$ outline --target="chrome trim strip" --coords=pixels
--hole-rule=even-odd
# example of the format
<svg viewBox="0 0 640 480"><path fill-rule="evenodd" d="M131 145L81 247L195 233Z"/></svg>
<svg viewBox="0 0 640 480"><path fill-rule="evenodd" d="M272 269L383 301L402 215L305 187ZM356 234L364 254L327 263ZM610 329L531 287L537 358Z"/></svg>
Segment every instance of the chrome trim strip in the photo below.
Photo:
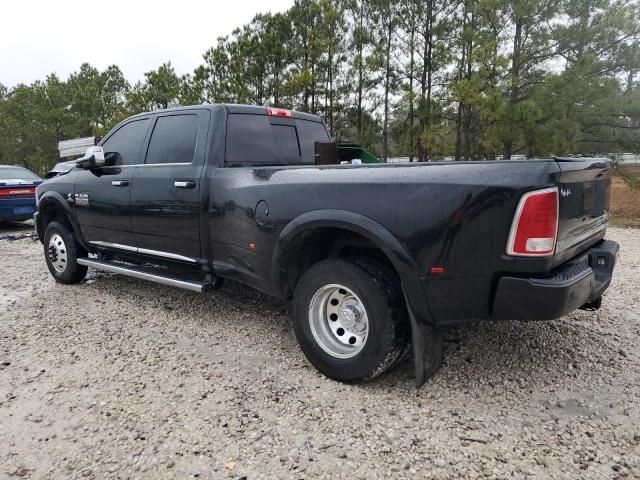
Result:
<svg viewBox="0 0 640 480"><path fill-rule="evenodd" d="M192 258L173 253L140 248L109 242L98 241L89 241L90 244L101 247L112 248L133 252L145 255L150 255L162 257L177 260L193 263L197 263L197 259Z"/></svg>
<svg viewBox="0 0 640 480"><path fill-rule="evenodd" d="M161 166L175 166L194 165L194 162L171 162L169 163L156 163L142 164L120 165L109 165L103 166L109 168L127 168L138 167Z"/></svg>
<svg viewBox="0 0 640 480"><path fill-rule="evenodd" d="M557 246L556 251L562 252L575 246L579 244L590 237L595 235L607 229L609 221L607 216L607 218L603 220L601 224L593 228L587 230L581 234L577 236L573 236L568 238L563 239L557 242Z"/></svg>
<svg viewBox="0 0 640 480"><path fill-rule="evenodd" d="M147 255L151 255L163 257L178 260L190 262L195 263L198 261L193 258L184 256L177 254L167 252L151 250L149 249L138 248L138 253Z"/></svg>
<svg viewBox="0 0 640 480"><path fill-rule="evenodd" d="M100 241L89 241L90 244L102 247L113 248L129 251L136 252L138 252L138 248L126 245L108 242Z"/></svg>
<svg viewBox="0 0 640 480"><path fill-rule="evenodd" d="M158 163L138 164L137 166L141 167L154 166L172 166L189 165L193 165L193 162L171 162L167 163Z"/></svg>
<svg viewBox="0 0 640 480"><path fill-rule="evenodd" d="M103 262L84 258L77 259L78 264L94 268L128 276L139 279L176 287L181 288L200 293L204 290L204 285L199 283L180 280L176 279L130 269Z"/></svg>

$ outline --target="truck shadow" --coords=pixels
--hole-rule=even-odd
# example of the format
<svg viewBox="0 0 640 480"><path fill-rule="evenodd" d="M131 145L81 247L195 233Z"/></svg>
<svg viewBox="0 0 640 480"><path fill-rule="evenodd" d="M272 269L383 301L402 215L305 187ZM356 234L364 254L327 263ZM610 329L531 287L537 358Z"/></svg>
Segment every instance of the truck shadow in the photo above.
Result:
<svg viewBox="0 0 640 480"><path fill-rule="evenodd" d="M6 235L13 235L30 234L34 232L34 228L33 221L29 220L24 222L6 222L0 221L0 239Z"/></svg>
<svg viewBox="0 0 640 480"><path fill-rule="evenodd" d="M602 371L608 368L611 357L619 355L613 348L609 351L602 349L602 338L591 326L597 319L598 313L579 311L558 320L541 322L504 321L494 322L483 322L449 329L445 335L444 361L441 369L427 383L425 388L444 388L465 385L465 389L492 389L498 391L506 389L534 390L561 387L580 377L602 377ZM380 382L386 385L413 383L413 357L397 368L389 372Z"/></svg>
<svg viewBox="0 0 640 480"><path fill-rule="evenodd" d="M444 365L423 388L459 389L461 384L470 390L481 388L500 389L505 385L526 390L532 384L537 389L546 386L552 387L580 376L599 376L598 371L609 363L608 358L595 358L592 352L603 352L602 348L589 347L603 341L591 327L599 313L581 311L559 320L544 322L525 322L513 321L485 322L449 329L445 335ZM239 346L240 350L250 350L262 358L287 357L278 360L301 370L299 380L313 381L317 376L298 348L288 314L288 304L234 282L226 282L222 288L209 295L201 295L101 272L94 272L87 282L102 290L139 304L141 298L149 298L155 308L174 309L174 305L189 304L189 311L181 320L215 335L218 329L231 327L244 331L245 335L235 340L247 344ZM413 372L413 359L409 358L376 380L347 387L375 391L391 388L415 391Z"/></svg>

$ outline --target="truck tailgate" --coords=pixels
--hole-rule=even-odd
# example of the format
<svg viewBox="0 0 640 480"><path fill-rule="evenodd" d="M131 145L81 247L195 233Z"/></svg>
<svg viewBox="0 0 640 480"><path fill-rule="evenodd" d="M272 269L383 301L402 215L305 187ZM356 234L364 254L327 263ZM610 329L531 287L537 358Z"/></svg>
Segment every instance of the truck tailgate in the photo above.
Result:
<svg viewBox="0 0 640 480"><path fill-rule="evenodd" d="M556 179L559 193L559 218L557 244L554 265L558 265L577 255L604 237L609 218L611 170L612 164L611 160L600 158L556 158L557 163L560 169Z"/></svg>

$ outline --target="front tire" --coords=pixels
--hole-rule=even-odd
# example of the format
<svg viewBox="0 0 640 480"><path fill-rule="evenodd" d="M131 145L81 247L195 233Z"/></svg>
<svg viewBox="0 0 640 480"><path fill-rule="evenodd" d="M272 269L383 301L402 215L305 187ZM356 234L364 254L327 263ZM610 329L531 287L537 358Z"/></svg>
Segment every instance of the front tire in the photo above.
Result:
<svg viewBox="0 0 640 480"><path fill-rule="evenodd" d="M297 339L306 357L316 368L329 377L341 381L350 382L368 380L381 374L395 364L405 351L409 337L409 323L402 295L388 270L382 268L375 262L359 259L353 263L340 259L318 262L304 273L295 290L292 308L292 318Z"/></svg>
<svg viewBox="0 0 640 480"><path fill-rule="evenodd" d="M85 277L87 273L88 267L77 263L79 256L85 256L86 253L78 243L73 233L63 224L57 221L53 221L47 225L44 237L44 251L47 265L51 274L57 282L65 284L75 284L81 282Z"/></svg>

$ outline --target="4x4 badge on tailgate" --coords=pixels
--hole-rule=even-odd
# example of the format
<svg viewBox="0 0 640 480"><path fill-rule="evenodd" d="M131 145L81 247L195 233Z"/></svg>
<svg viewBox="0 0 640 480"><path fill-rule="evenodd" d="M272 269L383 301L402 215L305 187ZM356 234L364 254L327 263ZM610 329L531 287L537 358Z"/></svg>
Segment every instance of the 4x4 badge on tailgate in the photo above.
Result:
<svg viewBox="0 0 640 480"><path fill-rule="evenodd" d="M566 198L572 194L571 190L567 188L568 189L561 188L560 191L561 196Z"/></svg>

